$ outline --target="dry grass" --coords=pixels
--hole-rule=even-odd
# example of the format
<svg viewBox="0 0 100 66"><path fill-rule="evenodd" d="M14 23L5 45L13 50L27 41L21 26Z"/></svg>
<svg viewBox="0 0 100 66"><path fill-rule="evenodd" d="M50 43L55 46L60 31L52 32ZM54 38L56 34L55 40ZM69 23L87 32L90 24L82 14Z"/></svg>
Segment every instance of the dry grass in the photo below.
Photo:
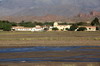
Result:
<svg viewBox="0 0 100 66"><path fill-rule="evenodd" d="M0 46L85 46L89 45L89 46L91 45L96 46L100 46L100 31L94 32L69 32L65 31L67 32L0 32Z"/></svg>

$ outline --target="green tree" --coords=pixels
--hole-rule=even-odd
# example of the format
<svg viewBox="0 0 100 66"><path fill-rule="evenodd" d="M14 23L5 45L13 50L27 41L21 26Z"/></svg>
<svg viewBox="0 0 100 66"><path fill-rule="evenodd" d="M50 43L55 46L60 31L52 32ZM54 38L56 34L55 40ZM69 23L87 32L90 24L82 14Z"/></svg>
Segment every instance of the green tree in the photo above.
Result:
<svg viewBox="0 0 100 66"><path fill-rule="evenodd" d="M5 20L1 21L0 22L0 29L4 31L10 31L12 26L10 22L8 21L3 21Z"/></svg>
<svg viewBox="0 0 100 66"><path fill-rule="evenodd" d="M43 26L43 23L39 22L34 22L35 25Z"/></svg>
<svg viewBox="0 0 100 66"><path fill-rule="evenodd" d="M19 26L30 27L35 27L35 24L31 22L25 22L23 21L19 23Z"/></svg>
<svg viewBox="0 0 100 66"><path fill-rule="evenodd" d="M77 24L73 24L70 28L69 30L72 31L76 31L74 30L78 28L78 25Z"/></svg>
<svg viewBox="0 0 100 66"><path fill-rule="evenodd" d="M59 23L59 25L69 25L65 22L63 23Z"/></svg>
<svg viewBox="0 0 100 66"><path fill-rule="evenodd" d="M92 26L98 26L99 25L100 27L100 23L98 18L96 17L91 23Z"/></svg>
<svg viewBox="0 0 100 66"><path fill-rule="evenodd" d="M55 27L53 28L51 29L55 31L59 30L57 27Z"/></svg>
<svg viewBox="0 0 100 66"><path fill-rule="evenodd" d="M48 28L44 28L44 31L50 30Z"/></svg>
<svg viewBox="0 0 100 66"><path fill-rule="evenodd" d="M8 23L5 23L3 27L3 31L11 31L11 29L12 25Z"/></svg>
<svg viewBox="0 0 100 66"><path fill-rule="evenodd" d="M17 26L17 23L13 22L11 22L9 23L13 26Z"/></svg>
<svg viewBox="0 0 100 66"><path fill-rule="evenodd" d="M85 27L80 27L76 30L79 31L84 31L88 29Z"/></svg>
<svg viewBox="0 0 100 66"><path fill-rule="evenodd" d="M79 23L75 23L80 26L85 25L87 25L87 23L83 22L77 22Z"/></svg>
<svg viewBox="0 0 100 66"><path fill-rule="evenodd" d="M49 26L53 26L54 22L45 22L44 25Z"/></svg>
<svg viewBox="0 0 100 66"><path fill-rule="evenodd" d="M64 29L67 30L69 30L69 28Z"/></svg>

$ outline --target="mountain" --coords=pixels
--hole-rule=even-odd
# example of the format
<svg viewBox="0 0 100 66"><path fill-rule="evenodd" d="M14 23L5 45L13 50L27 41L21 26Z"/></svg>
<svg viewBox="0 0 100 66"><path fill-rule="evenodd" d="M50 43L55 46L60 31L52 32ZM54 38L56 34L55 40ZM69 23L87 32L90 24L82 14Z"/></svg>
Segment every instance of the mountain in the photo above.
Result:
<svg viewBox="0 0 100 66"><path fill-rule="evenodd" d="M42 16L50 14L62 16L70 16L77 15L77 14L82 12L85 13L89 12L93 10L100 11L100 6L99 8L100 4L100 0L0 0L0 16Z"/></svg>

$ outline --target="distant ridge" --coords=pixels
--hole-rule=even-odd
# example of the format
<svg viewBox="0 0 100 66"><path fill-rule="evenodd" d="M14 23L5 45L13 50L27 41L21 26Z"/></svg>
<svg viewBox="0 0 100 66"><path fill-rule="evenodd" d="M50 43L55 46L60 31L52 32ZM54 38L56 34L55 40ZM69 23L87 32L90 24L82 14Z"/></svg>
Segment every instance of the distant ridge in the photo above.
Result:
<svg viewBox="0 0 100 66"><path fill-rule="evenodd" d="M98 11L91 11L91 12L87 14L85 13L81 13L77 16L80 17L100 17L100 12Z"/></svg>
<svg viewBox="0 0 100 66"><path fill-rule="evenodd" d="M26 21L37 22L35 21L40 22L52 22L56 21L69 22L69 23L74 22L88 22L92 20L93 20L94 17L96 17L100 18L100 12L98 11L91 11L91 12L87 14L86 13L82 14L84 13L81 13L75 16L71 17L67 17L63 16L53 15L49 14L44 16L8 16L0 17L0 20L7 20L13 22L17 22Z"/></svg>
<svg viewBox="0 0 100 66"><path fill-rule="evenodd" d="M100 0L0 0L0 16L44 16L48 14L53 15L51 14L59 16L71 17L76 15L80 13L87 13L93 10L100 11Z"/></svg>

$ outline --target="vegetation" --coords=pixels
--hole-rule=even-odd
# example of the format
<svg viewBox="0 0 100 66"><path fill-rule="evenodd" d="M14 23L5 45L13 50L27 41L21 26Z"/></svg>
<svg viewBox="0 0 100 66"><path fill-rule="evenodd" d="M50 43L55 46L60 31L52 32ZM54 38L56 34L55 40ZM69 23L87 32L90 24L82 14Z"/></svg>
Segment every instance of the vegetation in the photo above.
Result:
<svg viewBox="0 0 100 66"><path fill-rule="evenodd" d="M53 26L54 22L45 22L44 25L49 26Z"/></svg>
<svg viewBox="0 0 100 66"><path fill-rule="evenodd" d="M87 23L85 22L80 22L76 23L78 26L87 25Z"/></svg>
<svg viewBox="0 0 100 66"><path fill-rule="evenodd" d="M44 31L50 30L48 28L44 28Z"/></svg>
<svg viewBox="0 0 100 66"><path fill-rule="evenodd" d="M98 18L96 17L91 23L92 26L100 26L100 23Z"/></svg>
<svg viewBox="0 0 100 66"><path fill-rule="evenodd" d="M69 28L64 29L67 30L69 30Z"/></svg>
<svg viewBox="0 0 100 66"><path fill-rule="evenodd" d="M59 23L59 25L69 25L65 22L63 23Z"/></svg>
<svg viewBox="0 0 100 66"><path fill-rule="evenodd" d="M78 25L77 24L73 24L70 28L69 30L72 31L76 31L74 30L78 28Z"/></svg>
<svg viewBox="0 0 100 66"><path fill-rule="evenodd" d="M30 27L35 27L35 24L31 22L25 22L23 21L19 23L19 26Z"/></svg>
<svg viewBox="0 0 100 66"><path fill-rule="evenodd" d="M79 27L77 31L84 31L88 29L85 27Z"/></svg>
<svg viewBox="0 0 100 66"><path fill-rule="evenodd" d="M55 31L59 30L57 27L55 27L53 28L51 29Z"/></svg>
<svg viewBox="0 0 100 66"><path fill-rule="evenodd" d="M4 31L10 31L12 26L12 24L8 21L0 21L0 29Z"/></svg>

